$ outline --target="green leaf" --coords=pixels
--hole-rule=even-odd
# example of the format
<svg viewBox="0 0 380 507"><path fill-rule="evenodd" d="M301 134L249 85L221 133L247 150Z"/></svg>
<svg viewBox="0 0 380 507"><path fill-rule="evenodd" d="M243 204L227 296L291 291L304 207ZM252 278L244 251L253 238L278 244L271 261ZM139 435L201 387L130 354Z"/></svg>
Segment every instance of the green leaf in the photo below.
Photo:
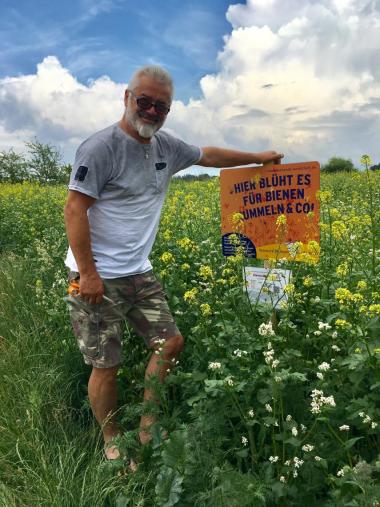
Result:
<svg viewBox="0 0 380 507"><path fill-rule="evenodd" d="M235 451L236 456L243 457L241 458L246 458L248 455L248 451L249 453L248 449L244 449L240 450L236 452Z"/></svg>
<svg viewBox="0 0 380 507"><path fill-rule="evenodd" d="M374 318L370 320L367 325L367 328L370 333L374 338L378 338L380 335L380 317L372 317Z"/></svg>
<svg viewBox="0 0 380 507"><path fill-rule="evenodd" d="M189 398L187 401L187 403L190 407L191 406L202 399L208 398L207 397L206 393L202 391L199 394Z"/></svg>
<svg viewBox="0 0 380 507"><path fill-rule="evenodd" d="M364 438L363 436L359 437L352 438L348 440L344 443L344 448L345 450L349 450L350 448L354 446L357 441Z"/></svg>
<svg viewBox="0 0 380 507"><path fill-rule="evenodd" d="M182 491L182 487L183 477L176 471L168 467L163 467L158 475L155 490L157 497L158 504L161 507L172 507L176 505L180 499Z"/></svg>
<svg viewBox="0 0 380 507"><path fill-rule="evenodd" d="M271 395L270 391L266 388L262 388L264 389L259 389L257 393L257 398L260 403L265 404L269 401L271 400Z"/></svg>
<svg viewBox="0 0 380 507"><path fill-rule="evenodd" d="M184 463L186 459L186 432L182 431L175 431L171 433L170 438L166 442L164 449L162 452L162 458L165 465L174 469L179 469Z"/></svg>

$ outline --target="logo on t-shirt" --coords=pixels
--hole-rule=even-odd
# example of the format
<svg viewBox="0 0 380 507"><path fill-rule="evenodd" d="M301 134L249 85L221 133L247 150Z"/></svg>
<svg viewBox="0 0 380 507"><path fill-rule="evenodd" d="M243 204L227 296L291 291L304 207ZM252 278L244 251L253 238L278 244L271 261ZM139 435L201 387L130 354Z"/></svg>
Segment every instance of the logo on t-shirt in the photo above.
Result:
<svg viewBox="0 0 380 507"><path fill-rule="evenodd" d="M74 179L79 181L82 182L84 181L86 176L88 172L88 167L84 166L79 166L79 167L76 172Z"/></svg>
<svg viewBox="0 0 380 507"><path fill-rule="evenodd" d="M155 164L156 170L164 170L162 169L166 168L167 164L164 162L160 162Z"/></svg>

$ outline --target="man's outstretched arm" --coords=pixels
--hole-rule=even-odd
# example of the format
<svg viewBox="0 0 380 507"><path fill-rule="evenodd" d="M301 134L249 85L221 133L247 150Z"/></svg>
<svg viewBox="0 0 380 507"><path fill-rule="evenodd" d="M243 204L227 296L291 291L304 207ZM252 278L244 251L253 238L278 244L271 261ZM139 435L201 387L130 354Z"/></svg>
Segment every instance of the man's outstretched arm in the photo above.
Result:
<svg viewBox="0 0 380 507"><path fill-rule="evenodd" d="M221 148L215 147L204 147L202 150L203 154L197 165L205 167L217 167L215 168L241 166L250 164L279 163L284 156L284 154L273 151L257 152L259 153L249 152L245 152Z"/></svg>

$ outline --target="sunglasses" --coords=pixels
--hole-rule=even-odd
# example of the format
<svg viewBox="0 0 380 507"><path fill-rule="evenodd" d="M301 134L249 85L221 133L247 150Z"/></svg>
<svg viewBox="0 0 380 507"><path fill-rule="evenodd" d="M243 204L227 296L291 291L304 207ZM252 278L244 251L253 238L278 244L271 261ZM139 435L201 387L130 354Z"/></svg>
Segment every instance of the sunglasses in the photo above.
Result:
<svg viewBox="0 0 380 507"><path fill-rule="evenodd" d="M166 115L170 111L170 107L165 103L160 101L154 102L152 102L150 98L143 96L136 96L136 95L133 91L129 90L129 94L130 92L134 98L135 98L137 106L142 110L148 110L153 106L157 114L161 114Z"/></svg>

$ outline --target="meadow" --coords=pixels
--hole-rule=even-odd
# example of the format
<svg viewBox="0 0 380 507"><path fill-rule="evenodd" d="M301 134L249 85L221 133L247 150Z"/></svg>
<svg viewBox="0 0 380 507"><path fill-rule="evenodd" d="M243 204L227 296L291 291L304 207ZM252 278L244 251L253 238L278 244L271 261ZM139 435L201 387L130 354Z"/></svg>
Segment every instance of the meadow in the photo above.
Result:
<svg viewBox="0 0 380 507"><path fill-rule="evenodd" d="M323 175L319 198L321 206L321 237L319 262L305 256L305 262L279 260L270 266L292 270L292 278L286 289L288 300L274 314L271 307L248 301L242 278L243 266L263 264L238 254L227 259L221 255L219 178L192 182L173 180L166 200L157 240L151 257L156 275L160 278L187 346L160 392L160 424L169 431L169 439L163 440L158 429L150 445L139 447L136 430L142 409L143 378L148 352L132 330L125 328L124 339L125 360L119 373L120 405L118 416L124 432L119 443L125 455L134 455L140 463L137 473L130 473L122 459L109 464L104 461L100 436L89 409L86 390L89 367L84 365L70 327L64 298L67 290L66 272L63 262L67 245L62 219L66 187L34 184L0 184L0 507L130 507L208 506L213 507L300 506L380 506L380 172L364 170L360 172Z"/></svg>

